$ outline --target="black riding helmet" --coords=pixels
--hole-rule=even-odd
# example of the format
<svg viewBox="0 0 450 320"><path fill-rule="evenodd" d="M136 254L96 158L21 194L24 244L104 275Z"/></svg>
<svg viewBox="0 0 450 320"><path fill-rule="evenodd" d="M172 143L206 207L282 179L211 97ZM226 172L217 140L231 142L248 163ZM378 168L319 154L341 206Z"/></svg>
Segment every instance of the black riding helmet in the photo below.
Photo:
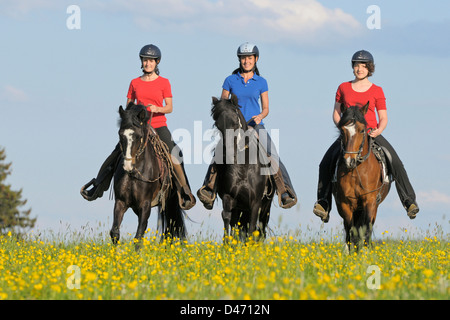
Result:
<svg viewBox="0 0 450 320"><path fill-rule="evenodd" d="M365 63L369 62L374 63L374 59L371 53L367 51L363 50L359 50L361 51L358 51L353 54L351 62L352 62L352 67L354 62L365 62Z"/></svg>
<svg viewBox="0 0 450 320"><path fill-rule="evenodd" d="M375 69L374 59L371 53L365 50L359 50L353 54L351 62L352 68L354 67L354 63L357 62L365 63L367 67L369 72L368 77L372 76L375 70Z"/></svg>
<svg viewBox="0 0 450 320"><path fill-rule="evenodd" d="M154 59L159 63L162 57L160 49L156 46L152 44L148 44L150 45L146 45L140 50L139 55L140 58L150 58Z"/></svg>

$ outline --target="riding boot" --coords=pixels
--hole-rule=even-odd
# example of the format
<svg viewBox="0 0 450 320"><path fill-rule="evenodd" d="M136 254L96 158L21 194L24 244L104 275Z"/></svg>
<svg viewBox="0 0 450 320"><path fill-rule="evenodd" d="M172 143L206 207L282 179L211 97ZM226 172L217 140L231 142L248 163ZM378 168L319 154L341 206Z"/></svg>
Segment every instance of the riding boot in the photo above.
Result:
<svg viewBox="0 0 450 320"><path fill-rule="evenodd" d="M116 168L121 152L119 144L117 144L116 147L110 155L104 162L101 167L98 173L96 178L94 178L86 184L81 188L80 193L85 200L92 201L98 198L102 197L103 193L109 188L112 178L114 174L114 169ZM94 186L91 189L87 190L90 186Z"/></svg>
<svg viewBox="0 0 450 320"><path fill-rule="evenodd" d="M398 195L406 211L409 218L414 219L419 211L419 206L417 205L415 192L408 177L408 176L403 164L395 150L389 142L381 135L380 135L375 138L375 143L383 148L386 155L386 160L388 167L390 173L395 181L395 185L397 190Z"/></svg>
<svg viewBox="0 0 450 320"><path fill-rule="evenodd" d="M291 182L286 169L280 160L277 161L273 156L268 155L269 161L270 161L271 171L274 172L272 175L274 179L277 191L280 206L285 209L291 208L293 206L297 203L297 198L292 186Z"/></svg>
<svg viewBox="0 0 450 320"><path fill-rule="evenodd" d="M279 202L279 204L282 208L286 209L290 208L296 204L297 203L297 199L293 190L292 187L290 187L285 184L285 180L282 173L281 167L280 165L277 172L273 174L273 176L277 190Z"/></svg>
<svg viewBox="0 0 450 320"><path fill-rule="evenodd" d="M190 187L185 174L183 166L176 161L173 161L173 166L175 175L175 179L180 206L184 210L188 210L192 208L196 204L196 200L194 196L191 191Z"/></svg>
<svg viewBox="0 0 450 320"><path fill-rule="evenodd" d="M197 191L197 195L203 204L206 209L211 210L213 206L216 196L215 185L217 176L217 172L215 164L211 163L209 167L205 178L203 186Z"/></svg>
<svg viewBox="0 0 450 320"><path fill-rule="evenodd" d="M325 154L320 164L319 169L319 178L317 192L317 201L314 206L313 213L321 219L326 224L329 220L330 216L329 214L332 208L332 181L336 168L336 164L339 157L341 144L340 139L337 139L329 148Z"/></svg>

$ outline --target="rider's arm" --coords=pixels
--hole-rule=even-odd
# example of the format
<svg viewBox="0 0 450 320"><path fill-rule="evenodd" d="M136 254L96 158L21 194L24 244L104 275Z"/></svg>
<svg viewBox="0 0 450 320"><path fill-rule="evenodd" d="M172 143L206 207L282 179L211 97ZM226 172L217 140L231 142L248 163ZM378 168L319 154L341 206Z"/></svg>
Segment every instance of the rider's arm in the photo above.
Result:
<svg viewBox="0 0 450 320"><path fill-rule="evenodd" d="M230 95L230 92L224 89L222 91L221 99L229 99Z"/></svg>
<svg viewBox="0 0 450 320"><path fill-rule="evenodd" d="M337 102L335 102L335 104L333 112L333 120L336 126L337 126L341 118L341 103Z"/></svg>
<svg viewBox="0 0 450 320"><path fill-rule="evenodd" d="M374 138L378 136L383 132L387 125L388 121L387 110L377 110L379 122L378 124L378 128L372 131L371 130L370 136Z"/></svg>
<svg viewBox="0 0 450 320"><path fill-rule="evenodd" d="M258 124L269 114L269 104L268 91L266 91L261 94L261 105L262 109L261 113L252 117L257 125Z"/></svg>
<svg viewBox="0 0 450 320"><path fill-rule="evenodd" d="M149 105L146 107L149 107L151 112L169 114L167 113L171 113L173 110L172 97L167 97L165 98L164 99L165 105L162 107L158 107L154 105Z"/></svg>

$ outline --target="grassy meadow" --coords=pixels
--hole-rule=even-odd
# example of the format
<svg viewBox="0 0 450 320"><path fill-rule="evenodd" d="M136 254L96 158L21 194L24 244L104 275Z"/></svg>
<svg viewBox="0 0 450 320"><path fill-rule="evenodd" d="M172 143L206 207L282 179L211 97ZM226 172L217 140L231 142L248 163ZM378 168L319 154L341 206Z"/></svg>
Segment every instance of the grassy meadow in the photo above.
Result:
<svg viewBox="0 0 450 320"><path fill-rule="evenodd" d="M425 236L421 239L406 236L402 239L393 239L384 233L382 238L374 242L372 248L366 248L358 253L347 253L341 239L300 240L291 235L270 237L263 242L239 243L231 239L228 245L220 241L191 239L185 242L160 242L156 232L148 231L139 251L135 251L135 243L131 237L114 246L107 237L96 239L73 239L66 235L64 239L42 240L28 236L20 240L10 234L0 237L0 300L23 299L71 299L76 300L94 299L153 299L211 300L220 299L259 300L290 299L449 299L449 235Z"/></svg>

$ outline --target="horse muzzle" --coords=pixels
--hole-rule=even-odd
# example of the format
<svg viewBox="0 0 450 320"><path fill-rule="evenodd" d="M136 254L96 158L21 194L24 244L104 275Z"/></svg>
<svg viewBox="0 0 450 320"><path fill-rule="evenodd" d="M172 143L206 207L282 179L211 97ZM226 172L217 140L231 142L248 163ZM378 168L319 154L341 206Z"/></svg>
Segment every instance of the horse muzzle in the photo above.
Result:
<svg viewBox="0 0 450 320"><path fill-rule="evenodd" d="M134 169L135 159L134 157L130 158L124 157L123 169L127 172L129 173L133 171Z"/></svg>
<svg viewBox="0 0 450 320"><path fill-rule="evenodd" d="M358 163L356 159L356 158L351 157L347 157L343 159L346 161L344 161L347 168L348 169L352 170L355 169Z"/></svg>

